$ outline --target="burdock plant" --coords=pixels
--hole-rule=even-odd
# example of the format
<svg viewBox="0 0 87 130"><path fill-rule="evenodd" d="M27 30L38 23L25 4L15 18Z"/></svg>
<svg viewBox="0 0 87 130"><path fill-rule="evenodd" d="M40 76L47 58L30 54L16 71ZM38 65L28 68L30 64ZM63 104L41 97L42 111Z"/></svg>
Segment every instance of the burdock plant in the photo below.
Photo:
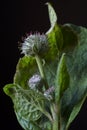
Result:
<svg viewBox="0 0 87 130"><path fill-rule="evenodd" d="M57 16L53 8L50 3L47 3L48 7L49 17L51 25L50 29L45 33L44 34L36 33L28 35L20 45L20 49L21 51L24 55L23 57L19 59L14 77L13 83L11 84L7 84L3 89L6 94L12 99L14 106L14 111L16 115L18 121L24 130L68 130L71 123L75 118L79 112L86 98L87 94L87 29L83 27L70 24L59 25L57 22Z"/></svg>

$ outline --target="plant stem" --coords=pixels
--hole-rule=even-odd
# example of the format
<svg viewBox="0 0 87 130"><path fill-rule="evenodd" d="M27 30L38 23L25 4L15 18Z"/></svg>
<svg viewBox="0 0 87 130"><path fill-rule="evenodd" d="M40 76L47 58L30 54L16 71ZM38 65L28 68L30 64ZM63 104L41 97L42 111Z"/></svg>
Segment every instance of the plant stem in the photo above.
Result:
<svg viewBox="0 0 87 130"><path fill-rule="evenodd" d="M55 118L54 119L53 126L53 130L59 130L59 128L58 124L59 126L58 121L58 116L57 111L53 111L55 112L54 115Z"/></svg>
<svg viewBox="0 0 87 130"><path fill-rule="evenodd" d="M58 103L59 104L54 103L56 104L52 103L51 107L51 111L53 119L53 129L51 130L61 130L61 117L60 104Z"/></svg>
<svg viewBox="0 0 87 130"><path fill-rule="evenodd" d="M58 127L58 122L55 120L53 124L53 130L59 130Z"/></svg>
<svg viewBox="0 0 87 130"><path fill-rule="evenodd" d="M52 103L51 106L51 111L53 119L53 125L52 123L53 127L52 130L59 130L58 127L58 109L56 104Z"/></svg>
<svg viewBox="0 0 87 130"><path fill-rule="evenodd" d="M35 55L35 57L39 70L41 77L44 83L46 89L48 89L49 88L46 78L43 67L41 59L38 55Z"/></svg>

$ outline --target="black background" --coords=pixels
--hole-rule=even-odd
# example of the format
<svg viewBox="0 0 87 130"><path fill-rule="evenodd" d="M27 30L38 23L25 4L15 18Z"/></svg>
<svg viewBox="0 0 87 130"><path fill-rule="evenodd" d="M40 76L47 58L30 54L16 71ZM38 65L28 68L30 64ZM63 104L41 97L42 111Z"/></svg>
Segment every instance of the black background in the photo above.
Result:
<svg viewBox="0 0 87 130"><path fill-rule="evenodd" d="M21 126L18 123L13 110L13 105L9 97L4 94L2 89L5 84L14 82L13 81L13 76L15 72L16 66L17 63L20 56L20 53L18 49L18 41L20 41L22 36L26 33L29 32L39 31L44 33L48 30L50 26L47 7L45 4L47 2L52 2L58 16L58 22L61 24L67 23L71 23L87 27L87 5L85 0L48 0L50 1L44 0L3 0L0 4L0 37L0 86L0 129L5 130L5 129L12 130L22 130ZM82 130L87 129L87 102L86 100L80 112L74 121L71 125L70 130Z"/></svg>

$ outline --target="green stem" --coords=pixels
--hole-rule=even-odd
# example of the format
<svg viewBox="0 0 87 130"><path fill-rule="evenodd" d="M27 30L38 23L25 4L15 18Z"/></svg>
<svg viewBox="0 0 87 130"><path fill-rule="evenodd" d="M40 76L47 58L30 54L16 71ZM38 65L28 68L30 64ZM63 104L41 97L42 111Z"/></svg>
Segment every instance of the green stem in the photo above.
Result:
<svg viewBox="0 0 87 130"><path fill-rule="evenodd" d="M61 115L60 108L60 104L56 104L56 102L54 105L54 102L51 106L51 111L53 119L53 130L61 130Z"/></svg>
<svg viewBox="0 0 87 130"><path fill-rule="evenodd" d="M55 118L53 124L53 130L59 130L58 118L58 114L56 112L54 116L55 116Z"/></svg>
<svg viewBox="0 0 87 130"><path fill-rule="evenodd" d="M39 70L41 77L42 78L46 89L48 89L49 88L46 78L43 67L42 62L39 56L37 55L35 55L35 57Z"/></svg>
<svg viewBox="0 0 87 130"><path fill-rule="evenodd" d="M51 106L51 111L53 119L53 125L52 123L53 127L52 130L59 130L58 125L58 109L56 104L52 103Z"/></svg>
<svg viewBox="0 0 87 130"><path fill-rule="evenodd" d="M55 120L53 124L53 130L59 130L58 127L58 122Z"/></svg>
<svg viewBox="0 0 87 130"><path fill-rule="evenodd" d="M58 129L61 130L61 119L60 121L61 116L60 107L60 103L58 106Z"/></svg>

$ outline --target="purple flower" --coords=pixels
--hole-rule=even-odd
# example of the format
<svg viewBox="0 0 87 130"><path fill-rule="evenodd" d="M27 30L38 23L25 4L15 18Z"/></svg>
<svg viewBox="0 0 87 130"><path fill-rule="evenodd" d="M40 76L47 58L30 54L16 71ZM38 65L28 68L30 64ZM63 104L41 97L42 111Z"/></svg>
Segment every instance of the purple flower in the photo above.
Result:
<svg viewBox="0 0 87 130"><path fill-rule="evenodd" d="M41 89L43 85L43 82L41 76L37 74L34 75L29 79L28 84L30 88L36 90L37 89Z"/></svg>

